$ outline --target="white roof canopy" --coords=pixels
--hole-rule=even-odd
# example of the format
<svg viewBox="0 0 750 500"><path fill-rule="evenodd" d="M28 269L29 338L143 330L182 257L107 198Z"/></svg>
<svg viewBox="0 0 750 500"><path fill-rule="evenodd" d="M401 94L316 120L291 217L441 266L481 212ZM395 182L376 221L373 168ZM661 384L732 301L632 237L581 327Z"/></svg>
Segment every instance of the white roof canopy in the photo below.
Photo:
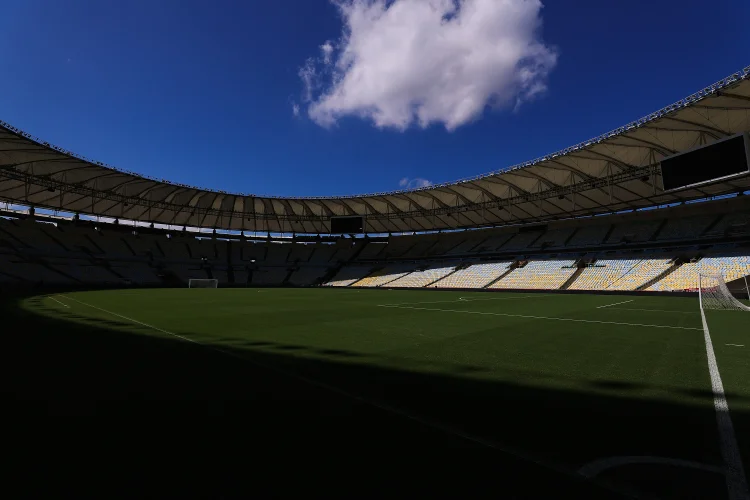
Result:
<svg viewBox="0 0 750 500"><path fill-rule="evenodd" d="M745 177L675 192L663 192L659 161L674 154L742 132L750 131L750 66L676 103L607 134L530 162L470 179L412 190L341 197L290 198L226 193L177 184L115 169L51 145L0 121L0 200L57 210L156 223L237 230L306 233L328 233L330 216L364 216L367 233L437 230L531 222L620 211L707 197L750 189L750 178Z"/></svg>

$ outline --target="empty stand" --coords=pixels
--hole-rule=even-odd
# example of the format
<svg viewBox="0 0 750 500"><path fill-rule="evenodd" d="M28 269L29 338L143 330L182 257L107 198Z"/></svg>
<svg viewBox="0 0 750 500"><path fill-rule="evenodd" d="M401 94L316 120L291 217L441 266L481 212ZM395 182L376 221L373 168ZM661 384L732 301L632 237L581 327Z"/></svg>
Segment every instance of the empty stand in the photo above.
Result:
<svg viewBox="0 0 750 500"><path fill-rule="evenodd" d="M550 247L552 248L564 246L566 241L573 235L574 228L565 228L561 229L555 229L548 231L539 237L531 246L533 248Z"/></svg>
<svg viewBox="0 0 750 500"><path fill-rule="evenodd" d="M646 259L639 262L632 267L628 272L618 279L613 282L608 288L610 290L617 290L630 291L635 290L644 285L669 269L672 264L672 259Z"/></svg>
<svg viewBox="0 0 750 500"><path fill-rule="evenodd" d="M570 285L568 289L573 290L605 290L609 288L616 282L631 271L635 266L639 264L640 260L630 259L616 259L612 260L599 260L595 263L584 268L576 280Z"/></svg>
<svg viewBox="0 0 750 500"><path fill-rule="evenodd" d="M407 274L389 283L388 286L410 288L418 288L427 286L444 277L450 273L455 269L456 264L437 267L430 267Z"/></svg>
<svg viewBox="0 0 750 500"><path fill-rule="evenodd" d="M530 247L532 243L538 240L544 233L539 231L530 231L516 234L502 246L502 251L513 251L524 250Z"/></svg>
<svg viewBox="0 0 750 500"><path fill-rule="evenodd" d="M414 270L417 267L414 265L396 264L387 266L356 282L350 285L356 287L378 287L388 284Z"/></svg>
<svg viewBox="0 0 750 500"><path fill-rule="evenodd" d="M661 221L656 220L645 222L616 224L606 241L607 244L616 244L626 242L643 242L651 239L659 227Z"/></svg>
<svg viewBox="0 0 750 500"><path fill-rule="evenodd" d="M697 216L669 219L656 238L659 241L666 241L684 239L697 239L717 217L714 215L699 215Z"/></svg>
<svg viewBox="0 0 750 500"><path fill-rule="evenodd" d="M583 226L575 233L566 246L572 247L581 246L589 246L602 244L611 226L607 225L600 225L596 226Z"/></svg>
<svg viewBox="0 0 750 500"><path fill-rule="evenodd" d="M281 285L289 272L286 267L262 267L252 272L252 279L251 283L254 285Z"/></svg>
<svg viewBox="0 0 750 500"><path fill-rule="evenodd" d="M80 220L9 214L0 217L0 281L6 285L115 286L126 284L153 286L186 286L189 279L216 278L221 285L308 286L325 281L324 286L336 287L473 288L511 289L632 290L670 291L695 289L697 273L723 272L728 283L746 274L750 243L748 196L737 200L589 218L552 221L548 225L518 226L384 237L346 238L301 235L294 238L272 239L182 231L174 232Z"/></svg>
<svg viewBox="0 0 750 500"><path fill-rule="evenodd" d="M473 264L465 268L458 270L445 278L438 281L430 286L437 288L482 288L494 281L507 271L512 263L511 261L506 261L502 262L497 262Z"/></svg>
<svg viewBox="0 0 750 500"><path fill-rule="evenodd" d="M698 289L698 273L709 275L719 274L724 276L726 283L750 274L750 256L730 256L728 257L710 257L701 259L696 262L689 262L684 264L663 279L649 287L649 291L671 291L694 290Z"/></svg>
<svg viewBox="0 0 750 500"><path fill-rule="evenodd" d="M492 284L489 288L508 289L559 289L573 274L576 270L575 264L575 260L550 260L546 261L536 261L530 262L525 266L516 268L506 276Z"/></svg>
<svg viewBox="0 0 750 500"><path fill-rule="evenodd" d="M342 287L349 286L367 276L372 270L372 265L349 265L341 268L332 279L325 284L325 286Z"/></svg>
<svg viewBox="0 0 750 500"><path fill-rule="evenodd" d="M290 284L300 286L305 286L312 285L322 278L328 271L328 267L308 266L302 266L291 274L289 281Z"/></svg>

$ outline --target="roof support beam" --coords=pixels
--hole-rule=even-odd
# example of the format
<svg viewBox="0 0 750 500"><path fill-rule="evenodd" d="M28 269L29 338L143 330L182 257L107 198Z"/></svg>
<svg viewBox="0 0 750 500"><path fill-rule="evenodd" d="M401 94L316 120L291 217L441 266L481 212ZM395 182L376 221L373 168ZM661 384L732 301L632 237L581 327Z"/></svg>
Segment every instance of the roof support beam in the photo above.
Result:
<svg viewBox="0 0 750 500"><path fill-rule="evenodd" d="M717 133L724 137L731 135L729 132L718 128L706 125L696 122L689 120L678 118L666 116L662 119L674 121L685 124L700 128L706 131L716 132Z"/></svg>

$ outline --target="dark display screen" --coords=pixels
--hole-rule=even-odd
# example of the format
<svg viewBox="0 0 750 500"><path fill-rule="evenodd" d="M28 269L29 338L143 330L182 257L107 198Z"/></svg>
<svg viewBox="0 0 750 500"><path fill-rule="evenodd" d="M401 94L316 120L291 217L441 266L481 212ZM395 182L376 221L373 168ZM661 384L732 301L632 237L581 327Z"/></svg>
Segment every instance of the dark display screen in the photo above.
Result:
<svg viewBox="0 0 750 500"><path fill-rule="evenodd" d="M342 233L347 233L351 234L363 232L363 217L354 216L352 217L331 217L331 233L335 234Z"/></svg>
<svg viewBox="0 0 750 500"><path fill-rule="evenodd" d="M748 172L748 159L744 134L662 160L661 165L664 189L668 190L680 188L736 174Z"/></svg>

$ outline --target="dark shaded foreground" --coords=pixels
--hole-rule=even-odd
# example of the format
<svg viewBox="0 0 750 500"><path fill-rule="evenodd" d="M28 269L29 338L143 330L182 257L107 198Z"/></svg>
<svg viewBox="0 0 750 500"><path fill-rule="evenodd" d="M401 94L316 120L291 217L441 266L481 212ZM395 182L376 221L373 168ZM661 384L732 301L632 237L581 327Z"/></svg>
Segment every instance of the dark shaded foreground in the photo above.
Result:
<svg viewBox="0 0 750 500"><path fill-rule="evenodd" d="M20 437L43 437L33 452L71 458L82 453L100 464L124 461L131 465L115 467L118 485L157 492L156 483L169 482L167 493L182 495L182 490L212 497L260 494L285 495L403 496L404 492L435 496L488 496L504 498L616 498L628 497L721 498L725 495L724 480L719 474L668 468L628 467L603 473L594 483L574 474L577 466L594 459L615 455L658 455L719 464L713 409L579 392L538 389L462 377L447 377L291 356L295 351L278 345L274 352L237 350L231 356L191 343L121 331L132 326L114 319L75 323L20 310L17 297L3 300L4 335L0 359L5 383L4 406ZM382 402L439 424L440 429L260 366L273 366L341 388L368 401ZM732 413L739 434L750 427L747 413ZM149 480L134 472L147 463L159 471ZM67 417L84 415L98 419L42 420L43 416ZM487 443L522 451L522 457L484 445ZM455 435L455 431L479 438L484 444ZM75 475L62 484L77 484ZM693 396L710 398L710 393Z"/></svg>

